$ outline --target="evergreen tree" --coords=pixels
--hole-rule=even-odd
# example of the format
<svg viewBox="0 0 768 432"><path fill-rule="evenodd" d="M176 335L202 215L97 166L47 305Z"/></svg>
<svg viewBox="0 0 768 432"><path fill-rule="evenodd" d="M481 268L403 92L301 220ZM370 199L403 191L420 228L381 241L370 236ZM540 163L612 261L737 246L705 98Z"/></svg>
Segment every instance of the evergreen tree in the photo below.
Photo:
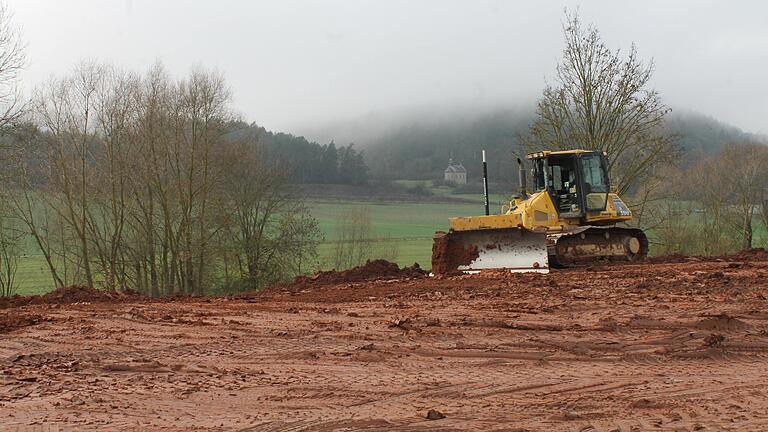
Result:
<svg viewBox="0 0 768 432"><path fill-rule="evenodd" d="M324 146L322 157L320 162L322 183L327 184L335 184L338 180L339 155L335 144L332 140L328 145Z"/></svg>

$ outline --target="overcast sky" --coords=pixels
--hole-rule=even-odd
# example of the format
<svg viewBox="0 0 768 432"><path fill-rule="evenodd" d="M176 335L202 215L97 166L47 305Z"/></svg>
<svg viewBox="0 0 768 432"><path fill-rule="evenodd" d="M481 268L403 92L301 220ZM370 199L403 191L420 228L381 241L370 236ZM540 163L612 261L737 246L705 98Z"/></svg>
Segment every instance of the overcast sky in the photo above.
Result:
<svg viewBox="0 0 768 432"><path fill-rule="evenodd" d="M296 132L328 122L424 105L519 106L536 99L561 55L563 8L579 6L582 20L596 25L610 47L627 48L634 41L642 58L656 60L655 86L669 106L699 111L752 132L768 133L768 1L607 1L378 0L268 1L226 0L7 0L28 44L29 64L24 78L27 87L69 70L81 59L99 59L142 72L159 58L173 74L182 75L198 64L223 71L233 92L235 108L249 121L254 121L270 129Z"/></svg>

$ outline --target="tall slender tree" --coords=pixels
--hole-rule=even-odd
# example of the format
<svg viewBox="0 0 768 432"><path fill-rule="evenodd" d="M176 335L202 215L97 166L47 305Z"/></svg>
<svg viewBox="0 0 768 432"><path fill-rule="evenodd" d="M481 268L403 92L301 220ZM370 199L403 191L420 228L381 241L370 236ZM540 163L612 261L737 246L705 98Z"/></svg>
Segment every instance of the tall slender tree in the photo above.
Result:
<svg viewBox="0 0 768 432"><path fill-rule="evenodd" d="M653 61L643 64L633 44L625 57L620 50L613 51L608 48L596 28L583 25L577 13L567 13L563 29L565 46L561 63L556 67L555 82L546 86L537 106L537 117L530 127L528 146L534 149L561 149L584 148L608 152L611 176L620 193L625 193L646 177L653 174L656 166L674 159L677 153L673 138L664 132L664 118L670 111L650 84L653 73Z"/></svg>

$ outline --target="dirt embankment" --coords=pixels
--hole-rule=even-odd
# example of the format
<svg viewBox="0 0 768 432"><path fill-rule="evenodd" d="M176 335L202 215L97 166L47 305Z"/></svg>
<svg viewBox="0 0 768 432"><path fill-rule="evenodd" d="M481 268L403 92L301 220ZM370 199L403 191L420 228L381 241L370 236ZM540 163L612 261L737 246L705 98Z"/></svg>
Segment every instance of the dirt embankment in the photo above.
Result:
<svg viewBox="0 0 768 432"><path fill-rule="evenodd" d="M16 296L0 298L0 334L10 332L25 327L51 321L50 316L37 313L30 313L16 308L35 305L57 305L103 303L117 303L130 300L139 301L146 298L134 292L110 292L96 289L85 286L73 285L75 286L62 287L44 295L22 296Z"/></svg>

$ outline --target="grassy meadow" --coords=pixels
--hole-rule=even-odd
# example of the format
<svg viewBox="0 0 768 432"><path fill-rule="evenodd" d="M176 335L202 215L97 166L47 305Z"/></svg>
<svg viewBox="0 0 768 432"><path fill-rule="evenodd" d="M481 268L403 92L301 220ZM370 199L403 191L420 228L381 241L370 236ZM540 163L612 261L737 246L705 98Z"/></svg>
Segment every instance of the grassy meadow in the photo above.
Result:
<svg viewBox="0 0 768 432"><path fill-rule="evenodd" d="M321 262L332 253L338 234L337 220L352 209L364 206L368 208L371 220L372 237L380 239L381 247L388 250L389 243L396 243L397 262L403 265L410 265L416 262L429 269L430 264L432 236L435 231L447 228L447 219L452 216L466 216L482 214L484 209L481 203L419 203L412 202L390 203L372 203L347 201L348 202L310 202L311 213L317 218L325 239L320 249Z"/></svg>
<svg viewBox="0 0 768 432"><path fill-rule="evenodd" d="M463 216L483 214L482 198L473 203L460 202L454 203L428 203L408 202L378 203L359 201L308 201L311 212L318 222L325 239L319 248L320 267L326 267L334 248L338 232L337 220L350 210L364 206L369 209L372 237L380 239L376 246L384 250L396 252L396 261L402 265L412 265L415 261L428 269L430 265L432 235L434 231L447 228L447 218L453 216ZM40 294L53 290L53 284L43 257L37 254L35 248L29 245L27 252L20 260L17 274L18 294ZM500 204L496 204L493 210L498 211Z"/></svg>
<svg viewBox="0 0 768 432"><path fill-rule="evenodd" d="M433 187L428 183L424 183L432 198L421 203L417 198L410 201L390 202L362 201L346 200L341 197L337 199L314 199L307 202L313 216L318 220L324 239L319 248L319 267L325 269L329 268L339 229L338 220L352 210L363 206L367 207L370 217L371 237L377 239L376 247L385 256L393 256L400 265L411 265L416 262L426 269L431 266L431 253L432 235L437 230L446 229L448 217L478 215L483 213L483 199L481 194L451 194L451 189L444 187ZM20 259L17 277L19 294L40 294L52 290L53 285L42 256L36 254L34 246L30 244L26 246L27 254ZM768 244L768 231L755 217L754 245L761 246ZM494 193L491 197L491 213L499 213L502 204L508 203L508 196ZM402 182L407 187L414 187L418 182Z"/></svg>

